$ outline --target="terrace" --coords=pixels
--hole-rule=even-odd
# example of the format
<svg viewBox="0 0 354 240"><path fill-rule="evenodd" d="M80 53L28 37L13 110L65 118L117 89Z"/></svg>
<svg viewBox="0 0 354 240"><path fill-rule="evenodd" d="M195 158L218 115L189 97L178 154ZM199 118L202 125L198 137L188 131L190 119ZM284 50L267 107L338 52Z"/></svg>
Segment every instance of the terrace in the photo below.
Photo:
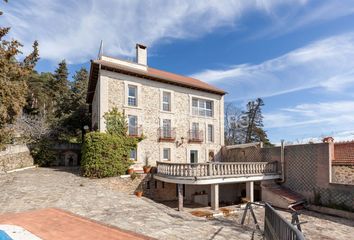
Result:
<svg viewBox="0 0 354 240"><path fill-rule="evenodd" d="M278 167L278 161L273 162L220 162L198 163L181 163L161 162L157 162L157 172L154 176L155 179L165 182L177 184L178 190L178 208L181 212L183 209L183 185L210 185L211 189L211 205L212 209L217 210L219 207L219 184L232 183L237 183L246 182L246 196L252 203L254 200L254 182L259 181L277 179L281 179L281 173Z"/></svg>
<svg viewBox="0 0 354 240"><path fill-rule="evenodd" d="M228 183L233 183L249 181L259 181L264 180L277 179L281 177L281 173L278 167L278 161L272 162L221 162L199 163L183 163L161 162L157 162L157 172L154 177L159 180L172 183L201 185L205 184Z"/></svg>

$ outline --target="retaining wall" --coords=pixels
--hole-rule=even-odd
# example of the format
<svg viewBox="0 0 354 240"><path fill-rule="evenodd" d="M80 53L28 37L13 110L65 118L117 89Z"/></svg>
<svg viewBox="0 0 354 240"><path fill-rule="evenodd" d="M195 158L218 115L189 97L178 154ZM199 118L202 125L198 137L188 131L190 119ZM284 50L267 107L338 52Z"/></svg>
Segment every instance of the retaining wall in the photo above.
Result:
<svg viewBox="0 0 354 240"><path fill-rule="evenodd" d="M26 167L33 166L34 162L29 149L26 145L9 145L4 151L0 151L0 172L4 172L20 168Z"/></svg>

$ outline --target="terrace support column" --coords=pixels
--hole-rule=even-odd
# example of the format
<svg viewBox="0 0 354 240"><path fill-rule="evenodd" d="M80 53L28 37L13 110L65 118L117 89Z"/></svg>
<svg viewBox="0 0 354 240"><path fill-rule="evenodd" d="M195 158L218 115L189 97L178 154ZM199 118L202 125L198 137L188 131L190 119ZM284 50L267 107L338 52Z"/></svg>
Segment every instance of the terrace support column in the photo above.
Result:
<svg viewBox="0 0 354 240"><path fill-rule="evenodd" d="M211 208L214 210L218 210L219 208L219 184L211 184Z"/></svg>
<svg viewBox="0 0 354 240"><path fill-rule="evenodd" d="M179 184L177 185L178 191L178 211L183 211L183 184Z"/></svg>
<svg viewBox="0 0 354 240"><path fill-rule="evenodd" d="M246 182L246 197L250 202L254 202L254 183L253 181L251 182Z"/></svg>

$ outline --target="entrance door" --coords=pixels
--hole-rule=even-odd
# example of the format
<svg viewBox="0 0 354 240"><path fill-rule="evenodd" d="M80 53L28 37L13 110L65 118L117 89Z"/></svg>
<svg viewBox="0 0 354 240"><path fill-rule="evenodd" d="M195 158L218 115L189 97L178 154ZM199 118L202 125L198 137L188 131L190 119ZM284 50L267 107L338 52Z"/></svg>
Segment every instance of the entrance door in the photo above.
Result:
<svg viewBox="0 0 354 240"><path fill-rule="evenodd" d="M191 150L190 153L190 163L197 163L198 161L198 151L196 150Z"/></svg>

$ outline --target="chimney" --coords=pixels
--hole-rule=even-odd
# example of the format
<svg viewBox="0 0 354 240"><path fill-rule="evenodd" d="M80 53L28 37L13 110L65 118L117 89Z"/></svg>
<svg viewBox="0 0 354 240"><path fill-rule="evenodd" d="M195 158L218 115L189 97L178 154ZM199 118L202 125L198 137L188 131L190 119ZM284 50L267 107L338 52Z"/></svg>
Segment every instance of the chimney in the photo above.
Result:
<svg viewBox="0 0 354 240"><path fill-rule="evenodd" d="M136 60L138 64L145 65L146 67L147 63L147 47L141 44L136 44Z"/></svg>
<svg viewBox="0 0 354 240"><path fill-rule="evenodd" d="M334 142L334 138L332 137L327 137L323 138L322 142L325 143L333 143Z"/></svg>

